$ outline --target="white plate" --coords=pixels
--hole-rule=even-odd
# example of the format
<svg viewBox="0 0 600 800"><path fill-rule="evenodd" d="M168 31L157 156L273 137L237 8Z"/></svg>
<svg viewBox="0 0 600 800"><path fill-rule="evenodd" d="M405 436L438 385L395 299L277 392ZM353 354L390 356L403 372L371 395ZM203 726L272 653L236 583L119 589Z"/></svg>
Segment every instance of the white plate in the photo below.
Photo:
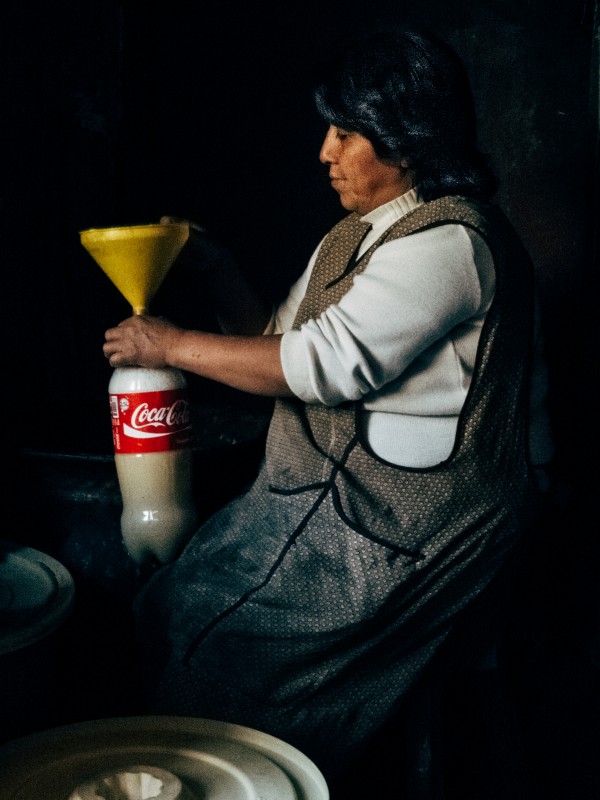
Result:
<svg viewBox="0 0 600 800"><path fill-rule="evenodd" d="M16 740L0 749L1 798L6 800L65 800L80 785L101 773L121 771L129 766L142 764L168 771L179 778L186 790L184 800L329 800L329 794L324 778L312 761L295 748L272 736L246 727L210 720L181 717L148 716L91 721L54 729Z"/></svg>
<svg viewBox="0 0 600 800"><path fill-rule="evenodd" d="M15 651L43 638L54 631L72 609L74 596L74 583L71 575L65 567L53 558L37 550L12 542L0 540L0 655Z"/></svg>

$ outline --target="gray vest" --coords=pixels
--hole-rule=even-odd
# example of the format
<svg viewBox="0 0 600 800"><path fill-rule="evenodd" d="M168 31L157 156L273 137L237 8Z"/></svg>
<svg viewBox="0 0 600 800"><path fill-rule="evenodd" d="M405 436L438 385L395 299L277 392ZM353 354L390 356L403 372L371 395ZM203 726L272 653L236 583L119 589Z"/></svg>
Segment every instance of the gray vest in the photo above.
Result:
<svg viewBox="0 0 600 800"><path fill-rule="evenodd" d="M446 554L449 559L456 557L456 547L487 548L491 557L501 556L528 525L537 507L537 492L529 462L527 425L533 318L533 271L528 256L506 218L495 207L458 197L445 197L421 205L391 226L349 272L347 264L366 230L357 214L350 214L336 225L323 242L304 298L297 313L295 328L341 299L357 274L365 269L375 249L387 241L438 225L460 223L480 232L491 249L496 272L496 294L482 330L471 387L460 416L454 450L445 462L429 468L407 468L387 463L370 452L355 421L361 405L351 402L332 407L305 404L297 399L278 399L267 439L266 466L274 493L294 494L315 486L329 485L342 523L414 559L417 567L435 560L441 568Z"/></svg>

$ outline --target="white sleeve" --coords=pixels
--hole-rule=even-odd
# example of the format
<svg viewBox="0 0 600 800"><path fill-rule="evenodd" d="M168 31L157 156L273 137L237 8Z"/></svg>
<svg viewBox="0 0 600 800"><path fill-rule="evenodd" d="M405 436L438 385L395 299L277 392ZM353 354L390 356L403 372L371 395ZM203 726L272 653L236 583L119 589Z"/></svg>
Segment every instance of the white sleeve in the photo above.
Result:
<svg viewBox="0 0 600 800"><path fill-rule="evenodd" d="M491 280L483 293L473 251L473 238L462 226L452 224L442 226L391 241L377 248L364 272L356 276L353 285L337 304L331 306L316 319L309 321L297 331L288 331L282 336L281 356L284 373L291 390L304 401L335 405L346 400L357 400L400 376L416 357L458 324L481 312L490 299Z"/></svg>

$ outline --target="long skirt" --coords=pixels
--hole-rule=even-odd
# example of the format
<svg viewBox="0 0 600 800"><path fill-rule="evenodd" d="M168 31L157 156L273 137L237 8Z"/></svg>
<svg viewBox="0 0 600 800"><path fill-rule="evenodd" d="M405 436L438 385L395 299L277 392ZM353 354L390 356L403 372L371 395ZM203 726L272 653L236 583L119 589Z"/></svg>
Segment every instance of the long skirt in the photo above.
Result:
<svg viewBox="0 0 600 800"><path fill-rule="evenodd" d="M343 769L366 742L398 708L448 634L457 613L490 580L489 569L472 560L464 569L445 570L443 577L415 567L412 559L346 526L337 514L329 491L316 488L291 496L271 493L264 469L248 491L221 509L199 529L177 561L160 569L143 588L135 602L138 641L150 713L194 716L237 723L277 736L303 751L329 777Z"/></svg>

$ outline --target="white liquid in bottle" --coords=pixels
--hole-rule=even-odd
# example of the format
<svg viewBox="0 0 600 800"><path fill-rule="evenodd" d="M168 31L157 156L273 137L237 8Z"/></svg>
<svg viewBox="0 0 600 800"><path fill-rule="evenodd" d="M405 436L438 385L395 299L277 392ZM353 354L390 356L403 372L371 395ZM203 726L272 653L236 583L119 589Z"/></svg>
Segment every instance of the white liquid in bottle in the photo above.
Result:
<svg viewBox="0 0 600 800"><path fill-rule="evenodd" d="M164 564L175 559L195 530L197 518L193 497L193 464L192 435L186 379L182 372L173 368L151 369L127 367L114 369L109 385L116 467L123 504L121 531L126 550L138 564L154 558Z"/></svg>

